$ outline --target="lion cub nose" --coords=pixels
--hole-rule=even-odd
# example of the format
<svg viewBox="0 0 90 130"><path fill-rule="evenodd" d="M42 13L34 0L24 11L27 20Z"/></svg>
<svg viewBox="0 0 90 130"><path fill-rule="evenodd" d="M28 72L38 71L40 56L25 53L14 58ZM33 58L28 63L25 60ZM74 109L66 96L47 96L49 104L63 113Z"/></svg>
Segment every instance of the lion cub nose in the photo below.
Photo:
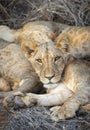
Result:
<svg viewBox="0 0 90 130"><path fill-rule="evenodd" d="M47 79L50 80L56 75L51 75L53 76L46 76Z"/></svg>

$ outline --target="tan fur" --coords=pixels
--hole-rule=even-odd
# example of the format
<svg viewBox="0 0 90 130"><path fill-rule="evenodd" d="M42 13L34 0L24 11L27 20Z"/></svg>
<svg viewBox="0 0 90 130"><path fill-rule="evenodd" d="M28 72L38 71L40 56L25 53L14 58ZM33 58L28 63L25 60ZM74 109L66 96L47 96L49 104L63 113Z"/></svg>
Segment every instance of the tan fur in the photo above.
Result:
<svg viewBox="0 0 90 130"><path fill-rule="evenodd" d="M35 47L40 44L48 41L54 40L54 39L57 35L63 28L67 27L67 25L60 24L60 26L58 23L50 22L38 21L36 22L32 22L28 23L23 27L20 29L14 30L9 28L9 27L2 25L0 27L0 38L6 41L9 41L4 43L3 41L0 41L0 48L2 49L9 44L11 43L9 42L12 42L21 43L21 47L24 52L25 52L25 56L28 57L28 54L32 52ZM11 82L14 82L15 86L14 84L13 87L8 86L8 84L11 84L7 82L12 79L11 78L11 74L10 76L7 74L7 81L6 78L6 74L5 77L6 83L5 83L1 85L1 90L9 91L10 90L16 89L20 87L19 83L21 82L19 81L15 81L16 77L14 75L14 80ZM7 50L5 48L5 52L4 51L3 54L1 49L1 55L2 59L0 59L1 64L6 57L6 59L8 58L8 59L9 63L10 61L11 60L12 64L14 61L12 60L14 59L9 59L8 55L12 56L10 55L12 54L8 54ZM17 58L14 53L18 52L18 46L16 51L14 51L14 46L10 51L9 49L9 53L12 53L12 51L13 51L13 54L12 58L13 58L18 61L20 59L21 61L21 57ZM29 45L31 45L32 43L32 49L31 47L29 51ZM0 97L3 97L1 96L6 94L2 93L1 93ZM5 71L9 71L10 67L9 68ZM5 54L6 53L7 53L6 56L5 58ZM6 60L5 64L6 64L7 60ZM5 66L5 68L7 67L9 66ZM32 85L32 89L33 87L34 85ZM28 91L28 87L27 90L24 91ZM28 68L29 67L25 68L28 69ZM24 71L23 68L22 71ZM2 79L0 80L5 80L3 79ZM3 67L2 70L4 69ZM10 77L10 79L8 78ZM2 83L2 81L0 82ZM33 82L31 83L33 84ZM3 87L4 85L4 89ZM21 53L21 50L20 51ZM22 61L21 62L22 64ZM14 73L14 70L13 71ZM16 72L17 74L17 71ZM31 75L32 77L32 74ZM37 80L36 81L37 83Z"/></svg>
<svg viewBox="0 0 90 130"><path fill-rule="evenodd" d="M6 27L6 32L5 31L5 26L4 27L3 31L0 33L3 34L4 36L4 31L5 33L5 34L9 34L11 37L11 42L13 36L13 41L15 41L20 42L22 50L24 51L25 56L32 64L39 76L42 82L47 83L49 82L47 76L51 77L55 74L54 78L53 78L51 83L57 83L60 79L60 75L59 73L62 69L63 71L63 63L59 69L58 62L56 68L57 69L52 70L52 65L55 63L51 63L51 59L52 60L56 58L60 56L58 56L59 54L59 50L57 52L57 48L54 53L54 55L53 52L53 50L54 46L55 46L53 41L56 36L56 33L60 33L59 32L61 28L65 28L67 26L63 26L55 23L43 22L44 21L40 22L35 22L27 23L24 27L20 29L15 31L16 30L10 30L10 29ZM42 70L42 73L39 71L41 67L40 64L36 67L36 62L37 60L38 63L39 59L43 59L43 64L47 64L45 70ZM50 50L49 55L47 51L47 50L49 49ZM36 56L35 59L36 61L34 61L33 56ZM45 72L46 77L40 75L44 75ZM1 34L1 38L3 38L5 40L4 38ZM42 55L42 51L43 49L43 53ZM1 28L3 28L2 25ZM35 51L34 52L34 53L31 52ZM52 47L51 45L52 43ZM35 54L37 53L37 55ZM38 51L38 54L37 52ZM56 53L58 54L55 54Z"/></svg>
<svg viewBox="0 0 90 130"><path fill-rule="evenodd" d="M74 116L76 111L80 108L79 107L89 103L90 99L90 62L88 61L80 60L76 60L72 57L70 57L74 55L71 55L67 56L65 52L64 54L60 46L60 42L55 41L57 42L52 41L56 38L52 38L57 34L49 27L36 24L35 24L31 26L31 22L28 26L28 24L18 31L18 35L15 35L14 40L15 40L21 43L22 50L23 50L26 57L30 62L38 75L45 88L47 88L48 92L47 94L41 95L29 93L24 94L26 95L15 93L14 98L18 95L25 104L28 107L34 103L40 106L55 106L57 107L55 107L51 109L52 113L51 115L54 120L64 119L69 118ZM7 99L10 97L6 97L4 101L4 105L8 107L8 104ZM83 42L78 42L78 44L81 43L83 46ZM77 59L79 53L77 51ZM56 106L57 105L63 105L61 106ZM20 35L19 33L20 30Z"/></svg>
<svg viewBox="0 0 90 130"><path fill-rule="evenodd" d="M80 108L79 107L88 103L89 103L90 97L90 62L88 61L80 60L76 60L71 57L72 58L67 59L60 51L53 42L47 42L40 45L37 45L37 46L33 52L28 55L28 59L32 64L33 67L38 75L39 75L40 79L44 85L44 87L48 89L48 93L43 95L44 94L41 95L29 93L24 95L15 94L15 98L16 96L16 95L21 97L21 99L27 107L29 107L33 105L34 103L40 106L52 106L61 105L63 106L58 106L54 108L51 109L52 113L51 115L53 119L57 121L57 120L62 119L69 118L74 116L76 111ZM4 103L5 106L8 106L7 99L10 97L6 97L8 98L5 98ZM30 48L32 48L32 43L31 46L29 45Z"/></svg>
<svg viewBox="0 0 90 130"><path fill-rule="evenodd" d="M86 27L68 27L63 30L61 34L59 34L59 35L56 39L57 46L59 47L61 51L67 55L71 55L75 57L76 58L81 58L90 57L90 26Z"/></svg>
<svg viewBox="0 0 90 130"><path fill-rule="evenodd" d="M49 92L46 94L42 95L32 94L33 93L26 94L23 96L21 96L21 100L22 100L28 108L28 106L30 107L34 103L40 106L54 106L56 107L51 108L52 113L51 115L52 119L57 120L69 118L74 116L76 111L80 108L79 107L84 105L90 103L90 67L89 69L90 63L86 61L80 61L82 60L76 61L78 60L73 60L73 61L69 63L69 64L65 66L64 74L64 78L62 78L61 82L56 85L54 84L48 84L46 85L44 84L45 87L49 88ZM87 105L89 106L85 108L89 110L90 105ZM58 105L60 105L61 106L56 106Z"/></svg>
<svg viewBox="0 0 90 130"><path fill-rule="evenodd" d="M12 42L20 42L26 40L26 42L28 41L29 43L31 39L32 42L40 43L48 40L47 39L47 38L54 39L55 39L58 34L65 28L68 26L68 25L56 23L54 22L41 21L37 21L35 22L30 22L24 25L21 29L16 29L18 30L11 29L8 27L4 25L1 25L0 28L0 38L7 41Z"/></svg>
<svg viewBox="0 0 90 130"><path fill-rule="evenodd" d="M32 91L33 92L39 89L40 85L41 87L39 79L33 68L31 64L25 57L20 47L20 46L14 44L16 43L14 43L7 45L7 42L3 41L0 41L1 44L6 44L6 47L5 47L1 49L0 50L0 91L10 91L6 93L4 92L0 92L0 98L3 97L7 96L9 93L9 95L15 91L19 91L24 92Z"/></svg>

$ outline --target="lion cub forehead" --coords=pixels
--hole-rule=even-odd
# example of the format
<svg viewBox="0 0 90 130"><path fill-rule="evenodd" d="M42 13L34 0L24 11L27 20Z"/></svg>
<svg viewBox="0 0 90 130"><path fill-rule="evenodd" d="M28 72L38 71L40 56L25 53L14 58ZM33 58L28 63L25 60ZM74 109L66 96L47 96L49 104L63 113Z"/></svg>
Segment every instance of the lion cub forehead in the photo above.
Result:
<svg viewBox="0 0 90 130"><path fill-rule="evenodd" d="M42 43L40 46L41 49L46 53L50 53L55 50L55 43L51 41L47 41L49 42Z"/></svg>
<svg viewBox="0 0 90 130"><path fill-rule="evenodd" d="M48 55L49 58L49 56L53 57L58 56L62 56L62 54L58 48L56 47L54 42L45 42L47 43L42 43L39 47L37 51L36 57L42 57L43 58Z"/></svg>

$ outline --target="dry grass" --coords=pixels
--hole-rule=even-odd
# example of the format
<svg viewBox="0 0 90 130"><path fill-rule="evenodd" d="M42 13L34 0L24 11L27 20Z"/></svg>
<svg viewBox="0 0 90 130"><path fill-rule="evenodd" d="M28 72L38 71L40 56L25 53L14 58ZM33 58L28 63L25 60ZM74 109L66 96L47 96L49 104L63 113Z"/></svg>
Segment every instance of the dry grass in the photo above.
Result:
<svg viewBox="0 0 90 130"><path fill-rule="evenodd" d="M29 21L41 20L54 21L62 23L71 24L69 25L74 25L79 26L77 25L83 26L90 25L90 1L88 0L0 0L0 24L6 24L10 26L11 27L18 28L22 26L25 23Z"/></svg>
<svg viewBox="0 0 90 130"><path fill-rule="evenodd" d="M16 111L15 110L9 111L6 110L0 102L0 130L90 130L90 112L86 111L80 110L75 117L75 118L67 120L59 121L60 122L55 122L52 120L51 120L49 108L47 107L36 107L36 106L31 108L21 109L20 109Z"/></svg>

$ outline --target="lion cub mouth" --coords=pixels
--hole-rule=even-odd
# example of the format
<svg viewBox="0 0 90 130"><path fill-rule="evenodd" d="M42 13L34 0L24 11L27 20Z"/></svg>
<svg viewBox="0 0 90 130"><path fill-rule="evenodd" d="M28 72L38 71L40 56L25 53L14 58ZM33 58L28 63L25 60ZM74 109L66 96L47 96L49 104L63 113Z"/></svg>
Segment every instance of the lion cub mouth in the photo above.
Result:
<svg viewBox="0 0 90 130"><path fill-rule="evenodd" d="M56 88L58 85L58 83L51 83L47 84L44 84L44 87L49 89L54 88Z"/></svg>

